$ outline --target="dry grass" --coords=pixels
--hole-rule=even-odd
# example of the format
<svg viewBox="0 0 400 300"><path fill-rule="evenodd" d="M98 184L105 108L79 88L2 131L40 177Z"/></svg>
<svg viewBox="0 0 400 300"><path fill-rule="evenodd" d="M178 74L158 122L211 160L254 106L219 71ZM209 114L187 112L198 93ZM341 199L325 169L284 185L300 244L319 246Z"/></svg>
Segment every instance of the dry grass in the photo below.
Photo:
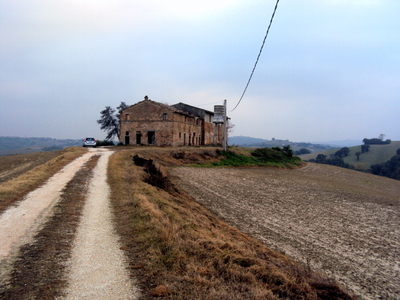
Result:
<svg viewBox="0 0 400 300"><path fill-rule="evenodd" d="M313 273L306 267L299 265L285 256L271 250L258 241L221 221L186 194L180 193L177 188L167 188L169 192L145 183L142 179L147 176L142 167L135 166L131 158L133 150L122 150L111 157L108 171L113 205L118 233L122 236L123 247L129 258L132 277L138 278L142 292L142 299L151 299L155 296L161 296L165 299L227 299L231 300L248 299L354 299L334 282L322 274ZM165 176L161 176L162 180L167 180Z"/></svg>
<svg viewBox="0 0 400 300"><path fill-rule="evenodd" d="M17 177L0 184L0 213L6 209L15 202L19 200L28 193L41 185L54 174L63 168L67 164L87 151L87 149L80 147L71 147L63 150L60 155L36 167Z"/></svg>

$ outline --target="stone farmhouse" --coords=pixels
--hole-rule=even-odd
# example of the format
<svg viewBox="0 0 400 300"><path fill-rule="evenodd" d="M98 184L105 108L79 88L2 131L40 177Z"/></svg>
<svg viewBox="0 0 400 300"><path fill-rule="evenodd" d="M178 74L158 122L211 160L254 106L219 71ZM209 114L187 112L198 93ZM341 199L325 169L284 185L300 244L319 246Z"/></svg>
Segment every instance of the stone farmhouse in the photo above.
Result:
<svg viewBox="0 0 400 300"><path fill-rule="evenodd" d="M214 123L214 112L195 107L181 102L172 106L150 100L146 95L144 100L128 107L120 112L120 142L126 145L140 145L171 146L173 147L184 146L218 145L222 144L222 131L223 127L221 123Z"/></svg>

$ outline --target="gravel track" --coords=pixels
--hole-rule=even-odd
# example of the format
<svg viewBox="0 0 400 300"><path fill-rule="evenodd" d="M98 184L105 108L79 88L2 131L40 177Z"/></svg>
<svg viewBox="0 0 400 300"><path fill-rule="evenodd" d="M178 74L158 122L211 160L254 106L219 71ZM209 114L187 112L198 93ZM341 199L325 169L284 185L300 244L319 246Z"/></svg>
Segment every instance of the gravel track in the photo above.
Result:
<svg viewBox="0 0 400 300"><path fill-rule="evenodd" d="M59 172L50 178L44 185L28 194L21 202L5 211L0 216L0 238L2 242L0 244L0 262L15 255L21 245L31 242L32 238L42 224L51 213L54 206L60 198L60 193L67 183L83 165L95 152L88 152L75 160L66 166Z"/></svg>
<svg viewBox="0 0 400 300"><path fill-rule="evenodd" d="M82 220L79 226L72 253L69 281L69 285L66 299L136 299L138 294L133 285L125 266L124 255L122 251L117 237L113 228L109 199L109 188L107 182L107 165L109 157L113 152L109 151L103 153L94 171L94 175L89 185L88 196L83 211Z"/></svg>
<svg viewBox="0 0 400 300"><path fill-rule="evenodd" d="M114 232L109 201L109 188L107 182L107 166L109 157L113 152L106 149L96 148L89 151L66 166L52 177L41 187L28 194L25 198L14 206L3 212L0 216L0 287L7 279L12 269L12 265L22 246L32 243L35 235L51 217L55 206L58 202L62 191L66 185L89 159L96 154L101 155L98 163L93 172L93 177L90 182L86 201L72 252L72 259L66 263L69 271L69 277L66 299L136 299L138 294L127 272L123 253L120 249L118 238Z"/></svg>
<svg viewBox="0 0 400 300"><path fill-rule="evenodd" d="M400 299L400 211L399 206L400 182L363 173L323 165L309 164L305 167L297 170L196 168L181 167L172 169L172 174L178 175L177 184L209 209L237 228L262 241L271 248L282 252L308 265L314 270L321 270L331 276L364 299Z"/></svg>

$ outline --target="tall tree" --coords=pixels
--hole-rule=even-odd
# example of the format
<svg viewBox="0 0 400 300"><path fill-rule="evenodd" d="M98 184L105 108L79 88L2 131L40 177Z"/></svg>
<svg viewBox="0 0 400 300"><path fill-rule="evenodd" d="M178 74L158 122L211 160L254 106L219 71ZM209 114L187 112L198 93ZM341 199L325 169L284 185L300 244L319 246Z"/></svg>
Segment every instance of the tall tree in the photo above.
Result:
<svg viewBox="0 0 400 300"><path fill-rule="evenodd" d="M119 121L120 118L120 114L122 111L123 110L127 108L128 106L125 102L121 102L121 103L117 108L118 112L117 117Z"/></svg>
<svg viewBox="0 0 400 300"><path fill-rule="evenodd" d="M355 154L357 157L357 161L359 161L359 157L361 154L361 152L356 152Z"/></svg>
<svg viewBox="0 0 400 300"><path fill-rule="evenodd" d="M121 102L121 104L115 109L111 108L110 106L106 106L106 108L100 112L101 116L101 118L96 122L101 125L101 129L107 132L106 140L111 140L115 137L120 138L120 114L122 110L128 107L128 106L125 102Z"/></svg>

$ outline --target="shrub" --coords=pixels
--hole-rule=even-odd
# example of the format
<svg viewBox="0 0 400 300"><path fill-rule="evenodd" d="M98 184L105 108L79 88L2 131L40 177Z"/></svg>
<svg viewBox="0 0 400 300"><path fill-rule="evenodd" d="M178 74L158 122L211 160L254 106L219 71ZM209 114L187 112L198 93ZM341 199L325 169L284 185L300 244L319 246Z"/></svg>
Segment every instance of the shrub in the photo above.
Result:
<svg viewBox="0 0 400 300"><path fill-rule="evenodd" d="M96 143L97 146L114 146L114 142L110 140L97 140Z"/></svg>
<svg viewBox="0 0 400 300"><path fill-rule="evenodd" d="M308 149L306 148L302 148L299 150L295 151L295 155L309 154L312 152Z"/></svg>
<svg viewBox="0 0 400 300"><path fill-rule="evenodd" d="M247 156L236 153L232 151L222 151L218 150L217 154L226 157L222 161L212 163L212 165L217 166L250 166L248 165L257 166L289 167L297 166L301 163L301 159L297 157L293 157L293 153L289 145L283 148L278 147L268 148L259 148L251 152L251 156Z"/></svg>
<svg viewBox="0 0 400 300"><path fill-rule="evenodd" d="M289 157L290 158L293 157L293 152L290 146L291 145L287 145L282 148L278 147L274 147L270 148L267 147L263 148L259 148L252 152L251 155L259 158L260 160L265 161L276 161L274 162L287 161Z"/></svg>

